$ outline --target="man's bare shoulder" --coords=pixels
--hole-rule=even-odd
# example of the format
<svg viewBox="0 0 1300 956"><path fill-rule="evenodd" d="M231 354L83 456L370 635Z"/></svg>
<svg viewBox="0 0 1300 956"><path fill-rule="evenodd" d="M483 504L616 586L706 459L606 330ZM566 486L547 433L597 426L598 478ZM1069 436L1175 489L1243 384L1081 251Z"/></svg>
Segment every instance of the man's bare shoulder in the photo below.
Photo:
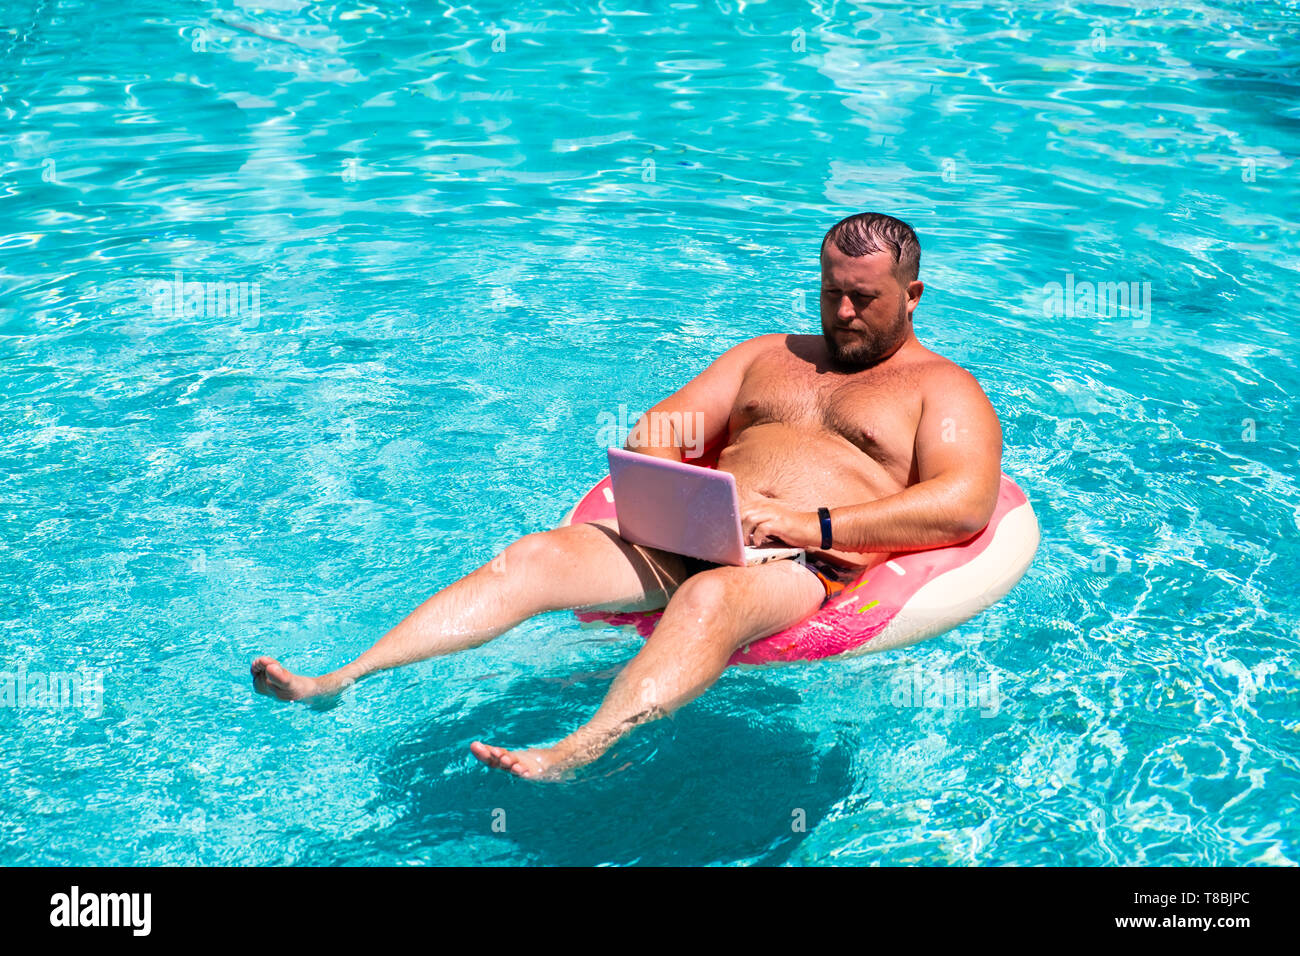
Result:
<svg viewBox="0 0 1300 956"><path fill-rule="evenodd" d="M784 336L777 334L756 336L733 345L712 359L707 367L675 394L678 398L689 397L690 401L699 402L705 394L720 397L726 401L728 407L754 362L770 351L781 347L780 343Z"/></svg>
<svg viewBox="0 0 1300 956"><path fill-rule="evenodd" d="M781 350L789 351L787 340L794 337L783 333L769 333L744 340L732 346L715 358L712 364L719 367L746 368L761 356Z"/></svg>
<svg viewBox="0 0 1300 956"><path fill-rule="evenodd" d="M760 335L741 343L751 357L779 355L792 356L807 362L823 362L827 356L824 336L820 334L811 334L778 332Z"/></svg>
<svg viewBox="0 0 1300 956"><path fill-rule="evenodd" d="M922 347L908 360L922 384L926 392L956 392L984 396L984 392L978 381L972 373L954 361L928 349Z"/></svg>
<svg viewBox="0 0 1300 956"><path fill-rule="evenodd" d="M742 348L747 351L756 354L778 349L788 349L790 345L790 339L796 339L811 338L811 336L798 336L785 333L767 333L743 341L735 348Z"/></svg>
<svg viewBox="0 0 1300 956"><path fill-rule="evenodd" d="M925 349L927 355L917 357L917 376L922 403L922 416L939 416L941 420L951 416L972 416L987 423L992 435L1000 426L999 417L989 398L974 375L960 364Z"/></svg>

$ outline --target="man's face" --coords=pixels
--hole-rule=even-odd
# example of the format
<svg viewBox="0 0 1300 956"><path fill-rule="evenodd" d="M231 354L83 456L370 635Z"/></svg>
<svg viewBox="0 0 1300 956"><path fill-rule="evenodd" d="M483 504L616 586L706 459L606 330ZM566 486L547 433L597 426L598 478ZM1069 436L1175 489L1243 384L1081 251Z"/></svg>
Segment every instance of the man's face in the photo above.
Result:
<svg viewBox="0 0 1300 956"><path fill-rule="evenodd" d="M923 285L919 280L903 286L895 275L893 258L887 250L860 257L848 257L832 241L826 244L821 257L822 276L820 306L823 333L831 356L838 364L858 368L869 367L888 357L902 345L910 333L912 313L920 297Z"/></svg>

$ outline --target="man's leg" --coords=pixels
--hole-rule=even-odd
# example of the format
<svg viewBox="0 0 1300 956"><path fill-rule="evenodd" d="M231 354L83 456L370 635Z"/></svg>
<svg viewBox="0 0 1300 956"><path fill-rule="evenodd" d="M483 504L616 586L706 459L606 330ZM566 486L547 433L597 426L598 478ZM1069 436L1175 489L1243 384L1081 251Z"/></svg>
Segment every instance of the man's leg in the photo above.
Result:
<svg viewBox="0 0 1300 956"><path fill-rule="evenodd" d="M470 748L482 762L526 777L554 779L570 769L596 759L634 726L664 716L698 696L720 676L733 652L748 643L777 632L805 618L819 607L827 592L816 576L798 562L785 560L746 568L723 567L701 572L688 579L674 592L657 627L640 652L615 679L602 704L590 721L551 747L514 751L476 741Z"/></svg>
<svg viewBox="0 0 1300 956"><path fill-rule="evenodd" d="M637 610L662 607L686 574L680 556L628 544L608 524L586 523L525 536L507 547L500 556L432 596L363 654L343 668L317 678L291 673L272 657L260 656L251 663L255 689L287 701L335 694L367 674L483 644L537 613L570 608Z"/></svg>

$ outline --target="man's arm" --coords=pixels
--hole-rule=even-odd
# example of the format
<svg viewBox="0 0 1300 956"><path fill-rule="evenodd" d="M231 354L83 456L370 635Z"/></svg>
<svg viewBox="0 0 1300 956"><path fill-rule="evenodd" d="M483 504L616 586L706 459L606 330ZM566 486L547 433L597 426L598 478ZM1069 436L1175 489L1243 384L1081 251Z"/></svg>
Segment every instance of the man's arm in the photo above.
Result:
<svg viewBox="0 0 1300 956"><path fill-rule="evenodd" d="M915 439L918 481L900 492L871 502L830 509L834 551L887 552L934 548L964 542L986 526L995 509L1000 483L1002 436L997 414L972 375L954 365L929 383ZM742 518L746 532L754 528L754 544L777 537L795 547L820 549L821 533L817 514L787 511L776 502L755 504Z"/></svg>
<svg viewBox="0 0 1300 956"><path fill-rule="evenodd" d="M714 440L726 435L731 411L747 370L755 357L784 336L773 334L756 337L741 343L724 352L701 373L680 389L651 408L638 421L624 446L628 450L678 461L699 457Z"/></svg>
<svg viewBox="0 0 1300 956"><path fill-rule="evenodd" d="M1002 433L996 412L973 376L955 365L942 374L927 391L915 440L918 482L894 495L859 505L831 510L835 548L851 551L899 551L943 546L963 542L982 530L990 521L997 502L1001 471Z"/></svg>

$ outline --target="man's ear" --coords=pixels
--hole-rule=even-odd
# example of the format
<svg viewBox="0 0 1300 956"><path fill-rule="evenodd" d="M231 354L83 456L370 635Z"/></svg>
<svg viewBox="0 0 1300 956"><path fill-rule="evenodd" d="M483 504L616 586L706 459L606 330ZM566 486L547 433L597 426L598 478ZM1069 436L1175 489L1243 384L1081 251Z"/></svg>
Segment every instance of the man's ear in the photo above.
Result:
<svg viewBox="0 0 1300 956"><path fill-rule="evenodd" d="M914 280L907 286L908 304L908 308L909 316L919 302L924 290L924 283L919 280Z"/></svg>

